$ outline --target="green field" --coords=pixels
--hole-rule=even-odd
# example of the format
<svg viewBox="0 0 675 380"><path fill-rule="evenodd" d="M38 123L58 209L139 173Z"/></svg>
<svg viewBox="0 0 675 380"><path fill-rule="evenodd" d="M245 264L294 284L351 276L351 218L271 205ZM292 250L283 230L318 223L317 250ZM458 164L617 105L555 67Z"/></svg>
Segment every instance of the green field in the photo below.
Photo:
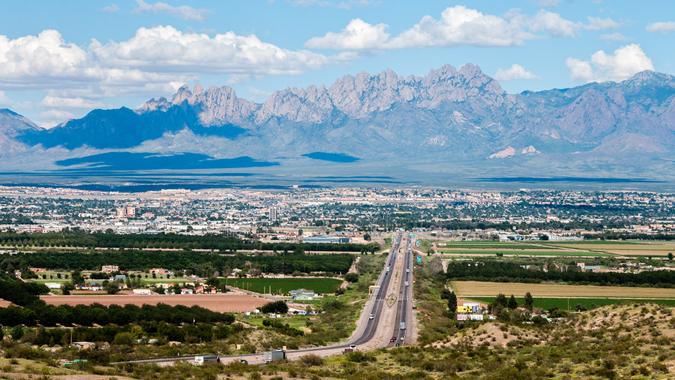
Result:
<svg viewBox="0 0 675 380"><path fill-rule="evenodd" d="M541 248L539 245L539 247L535 244L521 243L501 242L487 241L474 241L470 242L448 242L443 245L439 244L438 249L451 248L482 248L487 249L491 248L498 249L500 248L505 249L524 249Z"/></svg>
<svg viewBox="0 0 675 380"><path fill-rule="evenodd" d="M567 257L590 256L613 256L610 254L601 252L581 251L567 251L563 250L553 251L519 250L509 250L487 249L480 250L474 249L468 249L466 250L459 250L455 251L449 250L440 250L439 254L446 255L474 255L478 254L487 255L495 255L499 253L503 254L505 256L556 256Z"/></svg>
<svg viewBox="0 0 675 380"><path fill-rule="evenodd" d="M174 277L170 278L142 278L140 283L147 284L167 283L176 284L191 283L195 283L196 281L190 278L184 277Z"/></svg>
<svg viewBox="0 0 675 380"><path fill-rule="evenodd" d="M675 299L629 299L607 298L540 298L534 297L534 307L548 310L555 308L573 311L576 309L576 305L581 305L588 309L607 305L620 304L645 303L653 303L668 306L675 307ZM495 297L466 297L465 300L472 300L487 303L491 303ZM524 305L524 298L515 297L520 305Z"/></svg>
<svg viewBox="0 0 675 380"><path fill-rule="evenodd" d="M319 294L334 293L339 287L342 282L341 280L332 278L244 278L240 279L233 279L221 280L228 285L259 293L270 293L270 287L273 294L287 294L291 290L302 288L312 290Z"/></svg>

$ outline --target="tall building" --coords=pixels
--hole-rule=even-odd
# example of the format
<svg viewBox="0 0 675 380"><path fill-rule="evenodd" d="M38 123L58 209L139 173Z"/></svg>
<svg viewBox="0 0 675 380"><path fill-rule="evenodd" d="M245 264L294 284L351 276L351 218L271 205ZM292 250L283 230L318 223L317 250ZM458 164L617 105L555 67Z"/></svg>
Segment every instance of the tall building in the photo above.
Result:
<svg viewBox="0 0 675 380"><path fill-rule="evenodd" d="M276 207L270 207L269 210L269 218L270 222L276 222L278 219L278 211Z"/></svg>
<svg viewBox="0 0 675 380"><path fill-rule="evenodd" d="M126 209L126 217L132 218L135 217L136 208L132 206L127 206Z"/></svg>

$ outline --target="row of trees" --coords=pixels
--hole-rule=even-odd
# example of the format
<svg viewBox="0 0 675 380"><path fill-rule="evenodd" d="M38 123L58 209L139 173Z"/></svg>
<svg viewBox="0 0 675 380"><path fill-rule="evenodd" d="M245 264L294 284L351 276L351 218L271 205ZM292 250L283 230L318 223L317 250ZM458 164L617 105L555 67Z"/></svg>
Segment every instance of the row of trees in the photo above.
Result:
<svg viewBox="0 0 675 380"><path fill-rule="evenodd" d="M295 253L271 255L225 255L213 253L191 252L187 251L173 252L152 252L144 251L122 252L66 252L50 251L37 254L29 253L22 253L14 255L13 259L18 260L20 266L40 267L51 269L72 270L76 271L87 270L98 270L103 265L118 265L121 270L132 270L145 271L151 268L159 267L177 271L182 270L208 277L212 275L214 271L224 272L228 268L244 268L253 267L268 273L319 272L344 273L348 271L354 259L352 255L341 254L310 255L299 253Z"/></svg>
<svg viewBox="0 0 675 380"><path fill-rule="evenodd" d="M144 321L162 321L173 324L192 323L223 323L230 324L234 322L234 315L225 313L220 313L196 306L171 306L163 304L138 306L134 305L117 306L119 305L104 306L99 304L70 306L66 305L53 306L38 302L26 307L12 306L0 309L0 325L9 326L23 325L32 326L78 325L85 326L113 324L122 326Z"/></svg>
<svg viewBox="0 0 675 380"><path fill-rule="evenodd" d="M69 231L57 233L26 233L6 232L0 233L0 245L22 246L59 247L93 247L132 249L156 248L161 249L207 249L225 252L235 252L243 250L267 250L291 252L299 247L305 250L313 251L374 252L379 249L378 243L360 244L340 244L320 243L312 244L281 242L262 242L254 240L243 240L231 235L206 235L202 236L173 234L136 234L90 233L82 231Z"/></svg>
<svg viewBox="0 0 675 380"><path fill-rule="evenodd" d="M563 271L551 268L547 271L532 269L526 269L515 263L496 261L479 261L468 264L464 262L453 262L448 265L447 276L451 279L458 279L482 281L513 282L528 282L535 283L547 281L554 281L584 284L611 285L634 286L667 287L675 287L675 271L658 271L642 272L637 274L608 272L602 273L567 270Z"/></svg>

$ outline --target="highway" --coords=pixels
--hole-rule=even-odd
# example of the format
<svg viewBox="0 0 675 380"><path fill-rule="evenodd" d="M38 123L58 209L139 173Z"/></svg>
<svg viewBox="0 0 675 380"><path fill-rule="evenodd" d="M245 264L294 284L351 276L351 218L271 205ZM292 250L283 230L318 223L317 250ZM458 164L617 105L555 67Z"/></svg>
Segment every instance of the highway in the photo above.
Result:
<svg viewBox="0 0 675 380"><path fill-rule="evenodd" d="M412 296L412 247L411 236L403 237L402 233L397 233L392 240L392 247L376 283L377 287L365 305L357 322L357 327L349 339L344 342L320 347L314 347L292 350L287 350L286 355L288 360L293 360L309 354L327 356L339 354L351 346L356 346L356 350L368 350L407 343L406 332L410 335L412 313L410 300ZM194 361L197 356L178 356L171 357L121 362L110 364L135 364L152 363L160 365L169 365L178 361ZM250 364L261 364L265 362L264 353L226 356L220 356L219 361L224 364L244 360ZM400 321L406 321L406 329L400 330ZM403 240L405 240L405 253L400 253ZM396 337L396 341L392 342L392 337Z"/></svg>
<svg viewBox="0 0 675 380"><path fill-rule="evenodd" d="M396 322L392 336L396 338L395 342L390 342L390 345L400 346L408 342L409 330L413 328L411 303L412 295L412 275L413 271L412 262L412 235L407 238L403 262L405 267L405 271L402 275L397 305Z"/></svg>

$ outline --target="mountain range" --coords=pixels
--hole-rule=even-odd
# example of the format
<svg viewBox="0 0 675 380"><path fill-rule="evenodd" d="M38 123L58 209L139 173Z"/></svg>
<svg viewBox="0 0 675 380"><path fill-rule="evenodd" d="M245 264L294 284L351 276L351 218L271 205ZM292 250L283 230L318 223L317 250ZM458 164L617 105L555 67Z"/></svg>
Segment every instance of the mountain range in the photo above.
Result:
<svg viewBox="0 0 675 380"><path fill-rule="evenodd" d="M73 168L113 168L110 163L101 159L131 154L143 159L153 155L177 155L221 162L241 158L262 170L297 172L302 169L313 175L362 173L391 175L391 171L420 182L452 182L450 176L530 175L625 176L675 180L675 76L646 70L622 82L592 83L572 88L510 94L476 65L466 64L459 69L446 65L423 76L401 76L390 70L373 75L365 73L344 76L328 87L291 88L274 92L262 104L239 98L231 87L195 88L182 87L170 98L151 99L136 109L96 109L79 119L69 120L47 130L9 110L0 110L0 156L6 164L5 170L35 170ZM219 167L210 162L205 168ZM152 168L162 169L161 162Z"/></svg>

